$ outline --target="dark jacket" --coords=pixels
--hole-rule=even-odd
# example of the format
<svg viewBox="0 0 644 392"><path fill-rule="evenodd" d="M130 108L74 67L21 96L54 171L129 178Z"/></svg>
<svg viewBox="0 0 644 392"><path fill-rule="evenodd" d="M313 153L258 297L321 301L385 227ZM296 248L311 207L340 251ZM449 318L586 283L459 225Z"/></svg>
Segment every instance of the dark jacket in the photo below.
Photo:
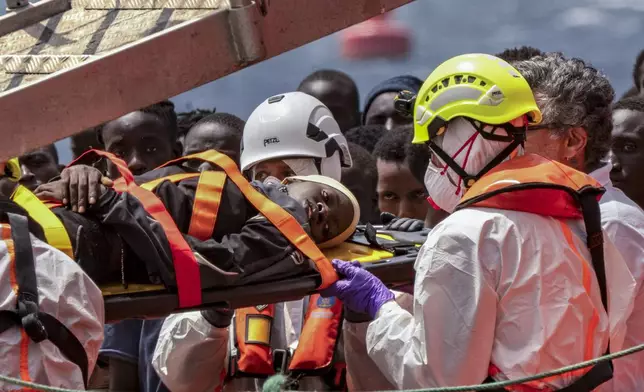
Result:
<svg viewBox="0 0 644 392"><path fill-rule="evenodd" d="M118 194L110 188L87 213L82 215L60 208L53 210L64 223L71 238L78 261L96 282L120 281L123 267L126 281L160 283L172 288L176 286L171 252L164 232L159 223L151 218L137 199L128 193ZM195 252L201 254L209 263L200 266L202 288L241 284L285 278L311 271L314 267L311 261L302 263L304 258L277 229L254 208L231 181L226 180L213 235L208 241L201 241L184 233L184 238ZM162 201L182 233L188 232L198 178L191 178L176 184L166 181L158 185L153 191ZM289 197L284 186L271 186L253 182L254 187L294 216L304 228L308 229L307 214L303 207ZM149 172L134 179L139 184L170 175L190 171L176 165ZM123 266L120 260L123 249Z"/></svg>

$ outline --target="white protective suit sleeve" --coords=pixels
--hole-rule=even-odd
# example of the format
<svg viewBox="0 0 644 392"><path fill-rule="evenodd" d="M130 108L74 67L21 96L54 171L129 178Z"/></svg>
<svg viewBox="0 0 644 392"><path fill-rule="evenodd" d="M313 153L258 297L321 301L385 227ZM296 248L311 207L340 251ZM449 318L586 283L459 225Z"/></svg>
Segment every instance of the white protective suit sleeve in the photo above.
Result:
<svg viewBox="0 0 644 392"><path fill-rule="evenodd" d="M627 322L627 330L623 348L627 348L644 343L644 211L621 191L613 186L610 180L610 173L612 165L608 164L589 174L602 184L606 191L600 201L602 225L606 234L614 243L616 247L622 255L638 285L633 311ZM639 352L614 361L615 370L613 379L609 383L614 391L634 391L640 389L644 382L644 352Z"/></svg>
<svg viewBox="0 0 644 392"><path fill-rule="evenodd" d="M395 388L368 355L366 344L366 335L369 322L355 323L349 322L345 320L343 324L344 349L345 361L347 368L348 380L350 380L350 390L361 391L372 391L393 390ZM413 312L413 296L409 294L395 291L393 291L396 297L395 300L402 308L408 312Z"/></svg>
<svg viewBox="0 0 644 392"><path fill-rule="evenodd" d="M223 383L228 361L229 328L217 328L213 326L204 319L199 311L169 315L165 320L152 358L152 363L162 382L173 392L210 392Z"/></svg>
<svg viewBox="0 0 644 392"><path fill-rule="evenodd" d="M82 271L81 267L66 255L31 235L32 248L36 270L40 310L54 316L72 332L84 347L88 358L88 371L90 376L96 364L98 352L103 340L104 308L102 293L92 280ZM50 386L81 390L85 389L82 374L79 367L64 357L51 341L36 343L21 333L20 328L12 328L0 334L0 368L5 375ZM0 240L0 309L13 310L16 306L16 294L12 284L15 258L8 251L7 242ZM21 387L0 382L0 391L21 390Z"/></svg>
<svg viewBox="0 0 644 392"><path fill-rule="evenodd" d="M501 372L498 379L513 379L580 362L603 354L608 344L609 324L611 333L611 348L616 351L623 342L626 318L631 314L635 283L624 261L606 236L605 256L611 267L607 269L608 288L618 289L609 293L610 322L603 308L596 279L593 274L582 221L562 221L523 212L471 208L453 213L430 233L417 258L413 313L406 312L394 301L385 304L368 328L366 341L369 355L397 389L407 389L479 384L487 377L490 364L494 364ZM550 386L560 388L571 383L576 375L567 374L534 387ZM564 232L572 233L570 243L564 239Z"/></svg>

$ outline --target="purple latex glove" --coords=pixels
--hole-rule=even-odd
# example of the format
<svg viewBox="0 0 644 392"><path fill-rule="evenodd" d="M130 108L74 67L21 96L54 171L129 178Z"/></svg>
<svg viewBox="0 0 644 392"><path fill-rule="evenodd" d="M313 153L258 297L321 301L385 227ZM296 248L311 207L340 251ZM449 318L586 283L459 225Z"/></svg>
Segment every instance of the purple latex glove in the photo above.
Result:
<svg viewBox="0 0 644 392"><path fill-rule="evenodd" d="M368 271L362 269L359 262L355 262L351 263L333 259L332 264L340 276L339 280L326 289L321 291L322 297L338 297L344 304L348 308L352 311L362 313L367 313L373 320L384 303L394 300L394 295L381 281Z"/></svg>

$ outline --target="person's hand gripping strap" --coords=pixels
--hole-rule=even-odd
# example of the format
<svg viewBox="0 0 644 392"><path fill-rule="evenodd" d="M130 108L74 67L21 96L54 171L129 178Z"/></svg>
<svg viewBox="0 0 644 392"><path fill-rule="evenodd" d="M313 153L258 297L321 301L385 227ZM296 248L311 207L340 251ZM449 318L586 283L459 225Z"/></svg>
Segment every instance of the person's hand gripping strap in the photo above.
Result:
<svg viewBox="0 0 644 392"><path fill-rule="evenodd" d="M379 279L369 272L361 268L360 263L356 261L352 263L334 259L332 264L341 278L329 287L321 292L322 296L327 297L335 296L343 302L347 308L354 312L368 314L373 320L382 306L387 302L394 300L394 295Z"/></svg>
<svg viewBox="0 0 644 392"><path fill-rule="evenodd" d="M114 190L120 193L127 192L139 200L146 211L156 220L160 223L164 230L172 253L180 308L192 307L202 304L200 270L192 251L162 202L155 194L137 185L134 181L134 177L123 160L108 152L97 150L89 150L78 158L79 159L88 154L93 153L108 159L116 166L123 179L124 186Z"/></svg>
<svg viewBox="0 0 644 392"><path fill-rule="evenodd" d="M228 177L240 190L251 204L259 211L301 252L314 262L321 277L321 283L318 289L324 289L336 281L338 277L333 267L326 257L293 216L255 189L242 175L234 161L227 156L214 150L207 151L186 156L168 162L161 167L192 159L203 160L223 169Z"/></svg>

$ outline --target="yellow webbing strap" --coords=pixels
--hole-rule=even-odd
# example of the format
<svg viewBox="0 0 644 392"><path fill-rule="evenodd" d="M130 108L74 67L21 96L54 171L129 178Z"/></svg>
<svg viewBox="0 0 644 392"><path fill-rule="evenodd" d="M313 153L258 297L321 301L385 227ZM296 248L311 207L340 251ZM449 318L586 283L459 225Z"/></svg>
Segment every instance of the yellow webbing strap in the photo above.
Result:
<svg viewBox="0 0 644 392"><path fill-rule="evenodd" d="M42 227L48 244L65 253L71 258L73 258L73 249L67 232L63 224L53 212L28 189L19 184L12 195L11 199L27 211L32 219L33 219Z"/></svg>
<svg viewBox="0 0 644 392"><path fill-rule="evenodd" d="M145 189L151 191L155 189L158 185L165 181L169 181L173 183L176 183L186 179L197 177L201 174L197 173L179 173L160 178L147 182L139 186Z"/></svg>
<svg viewBox="0 0 644 392"><path fill-rule="evenodd" d="M164 181L169 181L173 183L177 183L183 180L192 178L199 177L199 180L195 195L192 214L188 234L200 240L204 241L211 237L214 230L218 211L226 178L225 172L206 171L201 173L180 173L156 179L148 182L141 185L142 188L151 191Z"/></svg>
<svg viewBox="0 0 644 392"><path fill-rule="evenodd" d="M227 156L214 150L209 150L204 152L186 156L168 162L161 167L192 159L199 159L213 164L224 170L228 177L240 190L248 201L282 233L294 246L315 263L321 278L320 290L329 286L338 279L338 275L329 261L293 216L255 189L242 175L234 161Z"/></svg>
<svg viewBox="0 0 644 392"><path fill-rule="evenodd" d="M198 186L196 190L188 234L200 240L204 241L212 237L216 223L219 206L221 202L224 187L227 176L226 173L219 171L204 171L199 178Z"/></svg>

